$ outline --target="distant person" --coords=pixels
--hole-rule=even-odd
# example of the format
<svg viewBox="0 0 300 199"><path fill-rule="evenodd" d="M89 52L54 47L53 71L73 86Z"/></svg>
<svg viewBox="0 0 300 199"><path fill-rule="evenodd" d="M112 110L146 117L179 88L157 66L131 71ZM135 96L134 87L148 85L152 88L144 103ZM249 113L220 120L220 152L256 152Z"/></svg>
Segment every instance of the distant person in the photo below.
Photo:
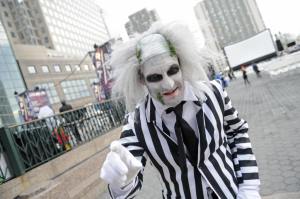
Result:
<svg viewBox="0 0 300 199"><path fill-rule="evenodd" d="M61 116L67 121L65 122L69 123L73 122L78 119L77 114L76 116L74 112L70 112L72 113L66 113ZM59 112L61 113L72 110L74 108L69 104L67 104L65 100L62 100L61 102L62 106L59 108ZM77 141L81 142L82 140L79 133L78 129L76 125L76 123L74 123L74 134L76 141Z"/></svg>
<svg viewBox="0 0 300 199"><path fill-rule="evenodd" d="M61 113L67 111L74 109L73 108L71 105L67 104L65 100L62 100L61 102L62 106L59 108L59 112Z"/></svg>
<svg viewBox="0 0 300 199"><path fill-rule="evenodd" d="M249 84L250 86L250 81L248 79L246 68L243 64L241 67L241 70L243 75L244 83L245 85Z"/></svg>
<svg viewBox="0 0 300 199"><path fill-rule="evenodd" d="M42 106L39 110L38 117L37 115L38 119L40 119L44 122L45 122L50 132L53 132L55 128L59 125L59 122L54 119L54 117L50 117L54 115L54 111L47 105Z"/></svg>
<svg viewBox="0 0 300 199"><path fill-rule="evenodd" d="M228 86L228 81L226 80L225 79L221 71L219 74L218 72L215 76L215 79L218 80L220 80L222 84L223 89L224 88Z"/></svg>
<svg viewBox="0 0 300 199"><path fill-rule="evenodd" d="M44 117L49 117L54 115L54 111L47 105L42 106L39 110L38 117L38 119L46 118Z"/></svg>
<svg viewBox="0 0 300 199"><path fill-rule="evenodd" d="M229 71L227 75L230 80L230 82L233 78L231 74L230 73Z"/></svg>
<svg viewBox="0 0 300 199"><path fill-rule="evenodd" d="M236 79L236 77L232 68L230 68L229 71L228 75L229 73L230 75L232 78L232 79Z"/></svg>
<svg viewBox="0 0 300 199"><path fill-rule="evenodd" d="M256 75L259 79L261 76L260 72L261 72L258 67L256 63L255 62L252 66L253 69L256 74Z"/></svg>

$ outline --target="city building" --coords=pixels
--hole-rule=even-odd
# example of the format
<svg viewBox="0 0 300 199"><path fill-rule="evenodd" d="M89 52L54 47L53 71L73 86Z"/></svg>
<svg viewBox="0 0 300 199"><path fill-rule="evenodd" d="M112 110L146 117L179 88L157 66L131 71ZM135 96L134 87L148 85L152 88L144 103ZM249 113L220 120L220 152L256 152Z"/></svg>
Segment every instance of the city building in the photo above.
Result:
<svg viewBox="0 0 300 199"><path fill-rule="evenodd" d="M13 52L10 44L5 30L0 19L0 126L14 124L19 121L19 108L15 96L15 92L24 92L25 88L24 82L18 66L16 62L15 56Z"/></svg>
<svg viewBox="0 0 300 199"><path fill-rule="evenodd" d="M125 24L125 28L129 37L135 34L136 33L143 33L143 32L147 31L154 22L159 20L158 14L157 14L156 10L151 10L149 11L145 8L129 16L129 21Z"/></svg>
<svg viewBox="0 0 300 199"><path fill-rule="evenodd" d="M101 8L96 4L94 0L87 0L83 1L79 0L55 0L51 1L45 0L0 0L0 9L3 16L3 22L9 37L13 44L19 44L42 45L47 48L55 50L62 54L67 55L83 57L86 52L90 51L92 46L96 43L103 43L110 39L110 36L103 17Z"/></svg>
<svg viewBox="0 0 300 199"><path fill-rule="evenodd" d="M220 68L223 68L227 65L225 59L224 60L223 48L228 45L241 41L250 37L260 32L265 29L265 26L261 15L255 0L234 0L230 1L224 0L203 0L194 7L194 11L199 25L205 39L205 45L210 49L216 53L216 59L218 63L213 64L224 65Z"/></svg>
<svg viewBox="0 0 300 199"><path fill-rule="evenodd" d="M31 90L37 87L46 89L49 98L52 106L57 114L60 105L60 101L65 100L76 108L96 101L92 88L93 82L97 82L97 76L89 52L94 51L94 44L100 45L110 40L110 35L102 15L102 11L98 4L93 0L66 0L62 1L58 0L0 0L0 15L2 23L15 56L15 61L20 69L21 75L24 79L25 87L15 90L22 93L25 89Z"/></svg>
<svg viewBox="0 0 300 199"><path fill-rule="evenodd" d="M32 90L37 87L45 89L48 95L51 104L56 113L61 105L59 101L65 100L74 107L78 107L97 101L92 90L92 85L96 80L97 76L95 70L91 57L87 54L86 59L78 59L61 56L55 56L54 51L41 46L19 45L15 45L15 55L24 79L26 83L27 89Z"/></svg>

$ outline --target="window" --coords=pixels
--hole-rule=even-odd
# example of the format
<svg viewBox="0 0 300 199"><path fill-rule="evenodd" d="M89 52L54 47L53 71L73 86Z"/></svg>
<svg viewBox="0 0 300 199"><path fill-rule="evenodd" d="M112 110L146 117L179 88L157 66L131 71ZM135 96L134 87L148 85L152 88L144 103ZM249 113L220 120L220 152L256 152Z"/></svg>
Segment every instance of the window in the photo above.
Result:
<svg viewBox="0 0 300 199"><path fill-rule="evenodd" d="M40 31L36 30L34 31L36 36L39 37L39 32Z"/></svg>
<svg viewBox="0 0 300 199"><path fill-rule="evenodd" d="M47 32L46 31L46 30L43 26L41 29L42 34L43 33Z"/></svg>
<svg viewBox="0 0 300 199"><path fill-rule="evenodd" d="M58 65L54 65L54 71L57 72L61 72L60 66Z"/></svg>
<svg viewBox="0 0 300 199"><path fill-rule="evenodd" d="M15 21L15 25L17 29L20 28L20 24L18 21L16 23Z"/></svg>
<svg viewBox="0 0 300 199"><path fill-rule="evenodd" d="M25 38L23 33L21 31L19 34L20 39L24 39Z"/></svg>
<svg viewBox="0 0 300 199"><path fill-rule="evenodd" d="M76 71L80 71L81 69L79 65L76 65L74 66Z"/></svg>
<svg viewBox="0 0 300 199"><path fill-rule="evenodd" d="M89 66L87 65L85 65L83 66L85 71L89 71Z"/></svg>
<svg viewBox="0 0 300 199"><path fill-rule="evenodd" d="M44 65L46 66L42 66L42 69L43 73L49 73L49 69L48 66Z"/></svg>
<svg viewBox="0 0 300 199"><path fill-rule="evenodd" d="M29 73L31 74L35 74L36 72L35 66L28 66L27 68Z"/></svg>
<svg viewBox="0 0 300 199"><path fill-rule="evenodd" d="M87 86L85 80L71 80L67 81L61 82L61 86L63 89L63 90L66 100L73 100L90 96L90 94Z"/></svg>
<svg viewBox="0 0 300 199"><path fill-rule="evenodd" d="M14 38L16 38L16 36L14 32L11 32L11 36Z"/></svg>
<svg viewBox="0 0 300 199"><path fill-rule="evenodd" d="M33 27L36 27L36 24L34 20L31 20L31 23Z"/></svg>
<svg viewBox="0 0 300 199"><path fill-rule="evenodd" d="M71 72L71 66L69 65L65 65L65 69L67 72Z"/></svg>

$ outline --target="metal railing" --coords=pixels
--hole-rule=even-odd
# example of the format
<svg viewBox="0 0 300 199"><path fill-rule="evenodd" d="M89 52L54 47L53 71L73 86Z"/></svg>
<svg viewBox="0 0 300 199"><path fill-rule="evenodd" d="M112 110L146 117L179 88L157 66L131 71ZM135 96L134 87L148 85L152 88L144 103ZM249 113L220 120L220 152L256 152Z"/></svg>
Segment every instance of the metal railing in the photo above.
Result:
<svg viewBox="0 0 300 199"><path fill-rule="evenodd" d="M108 132L113 129L121 125L125 114L125 107L122 99L117 99L94 104L78 109L71 110L63 113L26 123L8 127L0 128L0 184L14 177L21 175L27 171L52 159L76 147L81 144L89 141Z"/></svg>

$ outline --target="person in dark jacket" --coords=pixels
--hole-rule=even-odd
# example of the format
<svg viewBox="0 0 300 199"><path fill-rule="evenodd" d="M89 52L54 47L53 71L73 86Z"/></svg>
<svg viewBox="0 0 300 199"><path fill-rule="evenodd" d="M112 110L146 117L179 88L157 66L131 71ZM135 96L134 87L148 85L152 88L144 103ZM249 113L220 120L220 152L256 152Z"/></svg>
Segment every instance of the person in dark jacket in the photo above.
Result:
<svg viewBox="0 0 300 199"><path fill-rule="evenodd" d="M260 72L261 72L258 67L256 63L255 62L252 66L252 67L258 78L262 77L261 76Z"/></svg>
<svg viewBox="0 0 300 199"><path fill-rule="evenodd" d="M67 112L69 113L65 113L61 116L65 119L66 123L70 123L75 121L78 118L74 112ZM65 100L62 100L61 102L62 106L59 108L59 112L61 113L72 110L74 108L69 104L67 104ZM74 129L74 135L76 139L77 142L81 142L82 140L79 133L78 129L76 125L76 122L73 126L73 127L71 126L72 129Z"/></svg>
<svg viewBox="0 0 300 199"><path fill-rule="evenodd" d="M246 68L243 64L241 67L242 75L243 73L244 84L247 85L247 84L250 85L250 81L248 79L247 70L246 72Z"/></svg>
<svg viewBox="0 0 300 199"><path fill-rule="evenodd" d="M65 100L62 100L61 102L62 106L59 108L59 112L61 113L67 111L74 109L73 108L71 105L67 104Z"/></svg>

